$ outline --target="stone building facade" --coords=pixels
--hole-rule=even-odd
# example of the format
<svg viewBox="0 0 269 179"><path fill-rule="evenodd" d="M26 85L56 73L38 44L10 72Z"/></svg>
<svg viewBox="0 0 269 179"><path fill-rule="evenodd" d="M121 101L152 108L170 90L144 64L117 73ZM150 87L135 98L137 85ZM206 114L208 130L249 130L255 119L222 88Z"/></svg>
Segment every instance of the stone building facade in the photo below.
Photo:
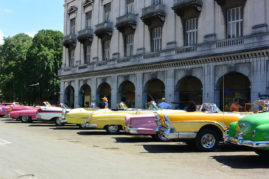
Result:
<svg viewBox="0 0 269 179"><path fill-rule="evenodd" d="M63 65L59 72L59 77L61 81L61 90L60 101L68 104L73 107L87 106L92 102L98 102L102 96L107 96L112 108L116 108L119 102L123 101L131 107L144 108L146 103L151 100L159 101L163 97L169 102L175 105L191 100L198 104L205 102L214 102L222 108L229 106L235 98L240 98L242 104L253 101L259 98L259 94L269 94L269 33L268 29L269 19L269 0L65 0L64 13Z"/></svg>

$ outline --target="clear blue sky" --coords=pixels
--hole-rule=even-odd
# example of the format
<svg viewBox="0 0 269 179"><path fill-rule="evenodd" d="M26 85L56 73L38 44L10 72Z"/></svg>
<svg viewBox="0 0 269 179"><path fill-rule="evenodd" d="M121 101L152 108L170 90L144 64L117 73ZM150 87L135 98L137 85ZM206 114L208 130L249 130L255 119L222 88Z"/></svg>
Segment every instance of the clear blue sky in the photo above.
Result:
<svg viewBox="0 0 269 179"><path fill-rule="evenodd" d="M64 0L0 0L0 45L2 40L1 41L2 36L6 37L14 35L20 33L24 33L28 34L32 36L42 29L49 29L63 31L64 17L64 7L63 9Z"/></svg>

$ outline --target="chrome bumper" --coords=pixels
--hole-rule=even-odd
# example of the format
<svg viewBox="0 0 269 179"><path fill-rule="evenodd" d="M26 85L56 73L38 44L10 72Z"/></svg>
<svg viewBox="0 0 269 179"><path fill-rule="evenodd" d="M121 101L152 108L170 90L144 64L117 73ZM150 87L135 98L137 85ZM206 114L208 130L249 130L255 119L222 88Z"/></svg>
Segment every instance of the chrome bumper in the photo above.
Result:
<svg viewBox="0 0 269 179"><path fill-rule="evenodd" d="M67 122L67 120L62 120L64 119L60 120L60 121L62 124L66 124Z"/></svg>
<svg viewBox="0 0 269 179"><path fill-rule="evenodd" d="M157 132L158 132L168 139L170 140L175 139L195 139L197 134L198 133L184 133L178 132L174 129L170 128L166 128L159 126L154 130Z"/></svg>
<svg viewBox="0 0 269 179"><path fill-rule="evenodd" d="M125 132L132 134L138 134L138 129L136 128L125 127Z"/></svg>
<svg viewBox="0 0 269 179"><path fill-rule="evenodd" d="M97 128L97 125L95 124L91 124L85 121L82 125L83 128Z"/></svg>
<svg viewBox="0 0 269 179"><path fill-rule="evenodd" d="M239 136L240 137L235 138L233 137L229 137L227 135L225 141L228 142L235 144L240 145L256 148L260 148L269 147L269 141L255 141L247 140L243 140L243 138Z"/></svg>

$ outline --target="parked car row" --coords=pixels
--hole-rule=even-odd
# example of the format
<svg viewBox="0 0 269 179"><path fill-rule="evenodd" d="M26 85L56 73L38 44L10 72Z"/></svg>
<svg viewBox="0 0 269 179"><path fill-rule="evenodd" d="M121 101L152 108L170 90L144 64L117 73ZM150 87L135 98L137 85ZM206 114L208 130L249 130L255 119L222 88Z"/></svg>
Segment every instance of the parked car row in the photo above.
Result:
<svg viewBox="0 0 269 179"><path fill-rule="evenodd" d="M38 119L54 121L56 125L75 124L82 128L86 128L105 129L108 134L115 134L122 130L129 134L136 135L151 135L155 138L161 141L167 141L172 140L183 141L189 144L193 144L201 151L214 151L220 142L232 143L240 145L244 145L256 148L256 152L261 155L268 155L269 145L269 114L268 110L269 104L269 100L262 100L258 103L258 107L253 107L255 113L251 112L245 113L239 113L221 112L215 104L206 103L201 106L199 111L191 112L187 112L183 110L162 110L158 109L150 110L135 109L117 110L90 108L85 108L69 109L66 105L62 104L57 107L53 107L48 103L44 103L44 106L29 107L16 105L11 105L8 111L11 118L25 122L31 122ZM259 111L257 114L257 108Z"/></svg>

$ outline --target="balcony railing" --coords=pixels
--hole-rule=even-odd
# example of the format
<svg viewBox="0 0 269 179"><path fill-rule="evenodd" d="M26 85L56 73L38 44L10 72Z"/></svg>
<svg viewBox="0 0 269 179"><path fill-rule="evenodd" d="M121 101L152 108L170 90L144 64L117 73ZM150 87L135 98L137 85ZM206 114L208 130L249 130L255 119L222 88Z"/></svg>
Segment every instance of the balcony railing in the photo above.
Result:
<svg viewBox="0 0 269 179"><path fill-rule="evenodd" d="M97 24L95 29L95 33L97 37L98 35L98 38L103 38L105 36L111 37L112 36L113 28L113 23L111 22L102 22L104 23Z"/></svg>
<svg viewBox="0 0 269 179"><path fill-rule="evenodd" d="M244 38L238 38L234 39L227 39L219 41L216 42L216 48L230 47L234 46L243 45L244 43Z"/></svg>
<svg viewBox="0 0 269 179"><path fill-rule="evenodd" d="M78 32L78 36L77 38L81 43L88 42L92 42L93 38L93 32L92 28L88 27Z"/></svg>
<svg viewBox="0 0 269 179"><path fill-rule="evenodd" d="M164 22L165 20L166 13L165 8L167 7L163 4L155 4L157 5L153 5L143 8L142 10L142 14L141 18L145 24L146 23L148 25L150 24L152 20L156 19L160 21L160 22Z"/></svg>
<svg viewBox="0 0 269 179"><path fill-rule="evenodd" d="M76 41L77 37L76 34L71 34L64 36L63 40L63 44L65 47L74 46L76 45Z"/></svg>
<svg viewBox="0 0 269 179"><path fill-rule="evenodd" d="M133 30L135 30L137 22L137 15L135 14L127 14L122 16L121 16L117 18L116 26L119 31L122 32L123 32L128 29Z"/></svg>

